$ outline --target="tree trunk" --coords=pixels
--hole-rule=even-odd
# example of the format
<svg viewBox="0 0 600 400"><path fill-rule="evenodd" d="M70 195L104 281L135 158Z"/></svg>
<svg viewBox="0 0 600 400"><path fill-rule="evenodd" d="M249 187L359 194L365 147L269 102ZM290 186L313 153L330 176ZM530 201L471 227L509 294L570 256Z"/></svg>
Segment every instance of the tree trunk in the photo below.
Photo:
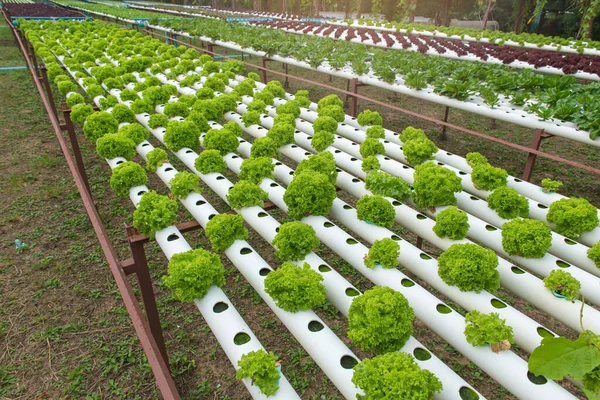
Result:
<svg viewBox="0 0 600 400"><path fill-rule="evenodd" d="M490 13L495 0L487 0L487 5L483 20L483 23L482 30L485 30L486 28Z"/></svg>
<svg viewBox="0 0 600 400"><path fill-rule="evenodd" d="M521 33L522 26L521 28L521 26L523 22L525 11L525 0L520 0L519 2L519 6L517 16L515 21L514 30L515 33Z"/></svg>
<svg viewBox="0 0 600 400"><path fill-rule="evenodd" d="M414 23L416 11L417 4L417 0L413 0L411 6L412 8L409 15L409 23Z"/></svg>
<svg viewBox="0 0 600 400"><path fill-rule="evenodd" d="M436 11L435 24L437 26L449 26L450 22L449 13L450 15L451 7L451 1L453 0L443 0L442 6L441 7L441 11Z"/></svg>
<svg viewBox="0 0 600 400"><path fill-rule="evenodd" d="M357 11L357 19L360 19L361 15L361 13L363 6L364 0L359 0Z"/></svg>
<svg viewBox="0 0 600 400"><path fill-rule="evenodd" d="M343 18L347 19L350 17L351 9L351 0L345 0L344 5L344 7L345 17Z"/></svg>
<svg viewBox="0 0 600 400"><path fill-rule="evenodd" d="M259 11L260 9L260 0L253 0L253 11Z"/></svg>

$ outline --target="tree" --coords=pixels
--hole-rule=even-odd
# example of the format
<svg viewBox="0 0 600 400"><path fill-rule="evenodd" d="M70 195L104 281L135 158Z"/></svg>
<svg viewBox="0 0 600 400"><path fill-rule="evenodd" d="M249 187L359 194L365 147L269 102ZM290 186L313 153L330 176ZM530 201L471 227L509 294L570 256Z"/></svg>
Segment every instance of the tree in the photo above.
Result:
<svg viewBox="0 0 600 400"><path fill-rule="evenodd" d="M496 1L497 0L487 0L487 3L484 16L483 19L483 23L482 30L485 30L489 17L491 11ZM479 0L478 3L481 1L482 0Z"/></svg>

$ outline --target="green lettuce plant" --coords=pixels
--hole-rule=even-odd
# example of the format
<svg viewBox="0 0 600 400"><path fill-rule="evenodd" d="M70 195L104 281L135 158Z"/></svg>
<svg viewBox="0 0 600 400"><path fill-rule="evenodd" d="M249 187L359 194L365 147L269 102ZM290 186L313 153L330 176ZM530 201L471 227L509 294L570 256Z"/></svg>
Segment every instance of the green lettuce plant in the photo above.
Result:
<svg viewBox="0 0 600 400"><path fill-rule="evenodd" d="M222 80L215 77L211 77L207 78L202 87L206 87L211 89L211 90L223 93L225 90L226 86L224 82Z"/></svg>
<svg viewBox="0 0 600 400"><path fill-rule="evenodd" d="M377 125L373 125L366 130L366 138L370 138L379 139L379 138L384 139L385 137L385 131L382 126Z"/></svg>
<svg viewBox="0 0 600 400"><path fill-rule="evenodd" d="M504 169L491 166L490 164L477 164L473 169L471 175L472 181L475 187L480 190L484 190L488 191L497 189L498 188L506 186L508 173Z"/></svg>
<svg viewBox="0 0 600 400"><path fill-rule="evenodd" d="M378 265L384 268L396 268L398 265L398 259L400 252L400 245L392 239L388 238L385 238L380 240L376 240L373 244L368 253L364 258L365 267L372 268Z"/></svg>
<svg viewBox="0 0 600 400"><path fill-rule="evenodd" d="M577 239L583 233L595 229L598 225L599 221L596 208L585 199L581 198L572 198L568 199L563 199L556 201L551 204L546 218L548 222L554 224L555 230L559 233L572 239Z"/></svg>
<svg viewBox="0 0 600 400"><path fill-rule="evenodd" d="M343 108L339 106L335 105L331 105L329 106L323 107L319 110L318 115L320 117L327 116L332 118L338 122L342 123L345 119L345 114Z"/></svg>
<svg viewBox="0 0 600 400"><path fill-rule="evenodd" d="M203 87L196 91L196 96L198 99L205 100L213 99L215 97L214 92L213 90L207 87Z"/></svg>
<svg viewBox="0 0 600 400"><path fill-rule="evenodd" d="M130 106L130 109L136 114L140 114L147 113L149 114L154 112L154 109L152 105L145 101L141 99L135 99Z"/></svg>
<svg viewBox="0 0 600 400"><path fill-rule="evenodd" d="M381 196L393 198L397 200L402 200L411 194L410 186L401 178L392 175L382 171L372 171L367 174L365 181L365 185L366 189L371 191L374 194ZM366 157L363 162L364 162L370 157ZM369 156L376 159L374 156Z"/></svg>
<svg viewBox="0 0 600 400"><path fill-rule="evenodd" d="M118 134L106 134L98 139L96 145L96 151L99 156L106 159L112 159L118 157L122 157L130 161L134 156L136 152L135 149L135 143L126 137L117 133Z"/></svg>
<svg viewBox="0 0 600 400"><path fill-rule="evenodd" d="M265 396L272 396L278 391L279 387L278 383L280 379L280 375L277 369L278 363L278 358L273 352L267 352L261 349L256 351L252 351L243 355L238 362L238 368L236 375L236 379L251 379L253 385L256 385Z"/></svg>
<svg viewBox="0 0 600 400"><path fill-rule="evenodd" d="M114 168L110 180L110 186L115 191L118 196L128 196L130 187L140 186L146 184L147 180L146 171L139 164L129 161L121 164Z"/></svg>
<svg viewBox="0 0 600 400"><path fill-rule="evenodd" d="M143 141L148 139L149 133L144 127L136 123L132 123L122 127L118 130L118 134L123 136L133 141L136 146L142 143Z"/></svg>
<svg viewBox="0 0 600 400"><path fill-rule="evenodd" d="M200 99L195 102L193 106L193 110L201 112L208 121L213 121L217 122L223 119L224 112L224 108L222 104L215 100L200 100Z"/></svg>
<svg viewBox="0 0 600 400"><path fill-rule="evenodd" d="M338 122L331 117L327 116L320 116L314 121L313 126L314 132L326 131L334 134L337 132Z"/></svg>
<svg viewBox="0 0 600 400"><path fill-rule="evenodd" d="M441 254L438 260L439 269L438 272L443 281L450 285L456 286L462 291L474 291L478 293L482 290L491 292L495 292L500 286L499 274L497 270L498 262L498 258L492 250L487 249L475 244L454 244Z"/></svg>
<svg viewBox="0 0 600 400"><path fill-rule="evenodd" d="M285 99L285 91L280 81L270 81L266 84L265 89L269 91L276 97L280 98Z"/></svg>
<svg viewBox="0 0 600 400"><path fill-rule="evenodd" d="M420 139L427 138L423 130L409 126L409 127L405 128L400 134L400 140L404 143L408 142L408 141Z"/></svg>
<svg viewBox="0 0 600 400"><path fill-rule="evenodd" d="M433 156L438 150L437 146L430 140L426 138L417 138L419 139L410 140L403 143L402 150L405 157L409 164L416 165L420 164L426 161L434 158Z"/></svg>
<svg viewBox="0 0 600 400"><path fill-rule="evenodd" d="M421 368L410 354L395 351L376 356L371 359L364 359L354 367L352 381L356 386L364 391L365 395L356 395L359 400L378 399L400 399L429 400L433 398L435 394L442 391L442 384L438 378L428 370Z"/></svg>
<svg viewBox="0 0 600 400"><path fill-rule="evenodd" d="M320 242L316 235L315 231L311 226L301 222L295 222L282 223L272 243L277 249L276 256L280 259L285 260L296 261L304 259L307 255L319 246Z"/></svg>
<svg viewBox="0 0 600 400"><path fill-rule="evenodd" d="M258 184L265 178L272 178L275 165L274 164L271 158L265 157L260 157L258 158L251 158L243 160L241 166L241 170L239 175L240 179L245 180Z"/></svg>
<svg viewBox="0 0 600 400"><path fill-rule="evenodd" d="M268 157L272 158L279 159L281 156L276 143L271 138L265 137L256 139L252 144L250 154L252 158L263 157Z"/></svg>
<svg viewBox="0 0 600 400"><path fill-rule="evenodd" d="M468 152L466 156L466 160L469 165L473 168L479 165L484 165L488 164L488 161L486 157L477 152Z"/></svg>
<svg viewBox="0 0 600 400"><path fill-rule="evenodd" d="M291 114L281 114L274 117L273 122L274 126L280 124L287 124L292 125L295 129L296 127L296 118Z"/></svg>
<svg viewBox="0 0 600 400"><path fill-rule="evenodd" d="M203 150L200 154L196 159L194 163L195 168L201 173L204 174L212 173L216 172L220 173L224 173L227 167L227 164L218 150Z"/></svg>
<svg viewBox="0 0 600 400"><path fill-rule="evenodd" d="M160 127L166 127L168 124L169 120L166 115L157 113L150 116L148 124L150 128L154 129Z"/></svg>
<svg viewBox="0 0 600 400"><path fill-rule="evenodd" d="M507 187L501 187L493 191L493 193L489 195L487 199L488 207L496 212L501 218L508 219L513 219L517 217L521 217L526 218L529 214L529 203L526 197L519 194L517 190Z"/></svg>
<svg viewBox="0 0 600 400"><path fill-rule="evenodd" d="M299 163L294 174L294 175L298 175L304 172L309 171L320 173L328 177L329 181L334 185L336 182L338 173L333 155L329 151L317 154L311 155Z"/></svg>
<svg viewBox="0 0 600 400"><path fill-rule="evenodd" d="M300 107L297 101L293 100L291 101L287 101L287 102L276 107L276 113L279 115L285 114L289 114L294 116L294 118L298 118L300 116L301 112Z"/></svg>
<svg viewBox="0 0 600 400"><path fill-rule="evenodd" d="M121 100L124 101L133 101L139 99L139 96L136 91L127 89L125 89L121 91L120 96Z"/></svg>
<svg viewBox="0 0 600 400"><path fill-rule="evenodd" d="M85 124L83 126L83 130L86 137L91 142L95 144L97 140L104 135L110 133L116 133L118 129L118 121L114 118L112 114L104 111L91 113L85 120Z"/></svg>
<svg viewBox="0 0 600 400"><path fill-rule="evenodd" d="M342 108L344 107L344 103L337 95L333 94L332 94L322 98L318 101L317 108L318 113L322 108L330 106L338 106Z"/></svg>
<svg viewBox="0 0 600 400"><path fill-rule="evenodd" d="M217 150L223 155L236 151L239 145L239 141L237 136L229 130L225 129L209 129L204 138L203 144L206 149L213 150Z"/></svg>
<svg viewBox="0 0 600 400"><path fill-rule="evenodd" d="M230 132L239 137L243 135L243 131L240 125L233 121L229 121L223 125L223 129L230 131Z"/></svg>
<svg viewBox="0 0 600 400"><path fill-rule="evenodd" d="M376 156L369 156L364 158L361 164L361 169L362 171L367 173L367 177L371 171L378 171L380 168L380 163Z"/></svg>
<svg viewBox="0 0 600 400"><path fill-rule="evenodd" d="M600 242L598 242L587 251L587 256L595 263L596 267L600 268Z"/></svg>
<svg viewBox="0 0 600 400"><path fill-rule="evenodd" d="M173 177L169 183L171 191L176 197L181 199L186 198L189 194L194 192L199 193L203 192L199 184L199 177L195 174L190 172L184 171L180 171Z"/></svg>
<svg viewBox="0 0 600 400"><path fill-rule="evenodd" d="M61 95L66 96L67 93L72 92L76 92L77 90L77 85L74 83L70 81L61 81L63 82L58 82L57 86L58 90Z"/></svg>
<svg viewBox="0 0 600 400"><path fill-rule="evenodd" d="M70 117L73 122L80 125L84 124L87 117L94 113L93 107L88 104L78 104L72 107Z"/></svg>
<svg viewBox="0 0 600 400"><path fill-rule="evenodd" d="M168 123L164 137L165 144L170 150L175 152L180 150L183 148L197 149L200 145L199 138L200 132L196 124L188 120L180 121L173 120Z"/></svg>
<svg viewBox="0 0 600 400"><path fill-rule="evenodd" d="M554 193L558 191L559 189L563 184L560 180L552 180L548 178L544 178L541 182L542 186L544 192L550 193Z"/></svg>
<svg viewBox="0 0 600 400"><path fill-rule="evenodd" d="M198 111L191 111L186 118L186 121L190 121L194 123L198 128L200 133L201 132L206 132L211 129L210 125L209 125L208 121L202 113Z"/></svg>
<svg viewBox="0 0 600 400"><path fill-rule="evenodd" d="M156 172L156 170L164 163L169 163L167 152L161 148L155 148L147 154L147 164L146 169L152 172Z"/></svg>
<svg viewBox="0 0 600 400"><path fill-rule="evenodd" d="M188 116L189 112L188 106L182 103L178 102L168 102L165 106L163 111L166 116L170 118L177 116L184 117L184 118Z"/></svg>
<svg viewBox="0 0 600 400"><path fill-rule="evenodd" d="M380 127L383 123L383 122L382 118L379 113L375 111L365 110L358 115L358 119L357 120L359 124L359 125L364 126L379 125Z"/></svg>
<svg viewBox="0 0 600 400"><path fill-rule="evenodd" d="M80 94L79 93L75 93L71 95L66 99L67 106L71 109L76 105L81 104L83 104L85 101L84 97Z"/></svg>
<svg viewBox="0 0 600 400"><path fill-rule="evenodd" d="M264 90L254 93L254 99L262 101L266 105L273 105L274 103L274 96L270 91L266 90Z"/></svg>
<svg viewBox="0 0 600 400"><path fill-rule="evenodd" d="M255 99L250 102L247 107L248 112L249 111L256 111L260 113L265 113L266 109L266 103L263 101L255 98Z"/></svg>
<svg viewBox="0 0 600 400"><path fill-rule="evenodd" d="M360 144L359 150L362 157L365 158L369 156L374 156L378 154L385 154L385 149L382 142L377 139L368 138L364 142Z"/></svg>
<svg viewBox="0 0 600 400"><path fill-rule="evenodd" d="M460 178L452 171L448 169L431 162L426 163L415 167L413 189L414 187L413 199L417 206L421 208L433 208L446 205L453 205L457 203L454 193L462 191L462 186Z"/></svg>
<svg viewBox="0 0 600 400"><path fill-rule="evenodd" d="M277 306L289 312L296 312L311 309L323 305L326 301L326 295L327 291L322 282L323 278L319 273L311 269L308 263L298 266L289 262L284 262L282 267L274 271L269 272L264 281L264 286L266 293L270 295L275 302Z"/></svg>
<svg viewBox="0 0 600 400"><path fill-rule="evenodd" d="M248 127L254 125L260 125L260 113L256 111L246 111L242 116L242 121L245 127Z"/></svg>
<svg viewBox="0 0 600 400"><path fill-rule="evenodd" d="M574 300L578 298L580 294L581 283L568 272L561 270L552 270L548 276L543 279L545 287L551 291L565 297L568 300Z"/></svg>
<svg viewBox="0 0 600 400"><path fill-rule="evenodd" d="M105 93L104 89L99 85L97 84L91 84L87 86L86 91L87 95L92 99L96 98L98 96L104 95Z"/></svg>
<svg viewBox="0 0 600 400"><path fill-rule="evenodd" d="M357 218L366 222L385 227L390 228L393 226L395 218L395 211L391 203L381 196L375 195L371 196L365 195L357 202Z"/></svg>
<svg viewBox="0 0 600 400"><path fill-rule="evenodd" d="M291 144L295 143L294 133L295 129L292 125L283 123L284 124L275 124L267 133L266 137L271 138L276 144L278 148L287 144Z"/></svg>
<svg viewBox="0 0 600 400"><path fill-rule="evenodd" d="M467 342L473 346L481 346L490 345L492 351L497 352L504 350L509 350L514 342L513 328L506 324L506 320L500 318L498 313L483 314L476 310L467 313L465 317L466 325L464 332Z"/></svg>
<svg viewBox="0 0 600 400"><path fill-rule="evenodd" d="M466 237L470 227L467 214L463 211L454 206L450 206L438 214L436 218L436 223L433 228L433 231L438 237L443 238L447 237L452 240L460 240Z"/></svg>
<svg viewBox="0 0 600 400"><path fill-rule="evenodd" d="M168 227L174 223L177 217L177 202L166 196L161 196L154 191L150 191L143 194L138 206L133 215L133 226L143 234L151 238L155 237L156 232Z"/></svg>
<svg viewBox="0 0 600 400"><path fill-rule="evenodd" d="M220 287L225 284L224 269L218 255L212 253L203 249L196 249L174 254L169 261L168 270L168 275L163 278L163 282L166 287L172 290L174 298L183 302L190 302L204 297L212 285Z"/></svg>
<svg viewBox="0 0 600 400"><path fill-rule="evenodd" d="M244 240L248 238L248 230L244 225L244 221L242 216L238 214L219 214L214 217L207 223L205 231L210 241L212 248L217 252L221 252L227 249L237 240Z"/></svg>
<svg viewBox="0 0 600 400"><path fill-rule="evenodd" d="M334 142L334 134L330 132L326 131L319 131L314 133L311 140L311 146L319 152L322 152Z"/></svg>
<svg viewBox="0 0 600 400"><path fill-rule="evenodd" d="M288 208L288 215L295 219L299 219L307 215L327 215L331 207L336 196L336 191L334 186L325 175L311 171L306 172L296 175L288 186L284 194L284 201Z"/></svg>
<svg viewBox="0 0 600 400"><path fill-rule="evenodd" d="M348 336L356 346L363 350L374 351L378 353L396 352L407 342L413 331L414 312L407 300L402 294L387 287L378 286L366 291L363 295L355 297L349 309L348 318Z"/></svg>
<svg viewBox="0 0 600 400"><path fill-rule="evenodd" d="M246 82L240 82L239 84L234 87L234 92L240 95L241 96L252 96L254 92L253 87L253 86Z"/></svg>
<svg viewBox="0 0 600 400"><path fill-rule="evenodd" d="M246 207L258 206L263 207L265 202L268 198L268 194L256 184L246 180L240 180L229 189L226 198L231 208L237 210Z"/></svg>
<svg viewBox="0 0 600 400"><path fill-rule="evenodd" d="M542 221L527 219L521 219L519 218L502 224L502 241L503 249L510 255L515 255L527 258L542 258L550 248L552 243L552 236L551 231L548 225Z"/></svg>
<svg viewBox="0 0 600 400"><path fill-rule="evenodd" d="M160 104L166 104L170 98L170 94L168 90L163 89L163 87L159 86L152 86L145 89L142 93L142 97L145 102L149 104L153 107Z"/></svg>

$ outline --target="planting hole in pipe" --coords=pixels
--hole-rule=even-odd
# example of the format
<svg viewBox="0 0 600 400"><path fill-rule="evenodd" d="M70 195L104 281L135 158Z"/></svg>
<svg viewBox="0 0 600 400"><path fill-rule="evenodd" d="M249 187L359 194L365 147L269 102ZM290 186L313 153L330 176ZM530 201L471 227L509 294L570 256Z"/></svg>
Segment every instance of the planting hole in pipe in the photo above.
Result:
<svg viewBox="0 0 600 400"><path fill-rule="evenodd" d="M514 182L520 183L521 182L523 181L517 178L514 178Z"/></svg>
<svg viewBox="0 0 600 400"><path fill-rule="evenodd" d="M495 231L499 228L497 228L491 225L487 224L486 225L485 227L487 231Z"/></svg>
<svg viewBox="0 0 600 400"><path fill-rule="evenodd" d="M178 235L174 234L171 234L167 237L167 241L170 242L177 240L180 238Z"/></svg>
<svg viewBox="0 0 600 400"><path fill-rule="evenodd" d="M246 333L242 332L240 332L236 334L234 338L234 344L239 345L237 346L242 345L249 342L251 340L250 336Z"/></svg>
<svg viewBox="0 0 600 400"><path fill-rule="evenodd" d="M277 187L280 186L276 183L272 183L268 186L273 187Z"/></svg>
<svg viewBox="0 0 600 400"><path fill-rule="evenodd" d="M271 271L270 269L266 268L262 268L261 270L260 268L259 275L262 276L267 276Z"/></svg>
<svg viewBox="0 0 600 400"><path fill-rule="evenodd" d="M428 218L424 215L422 214L418 214L417 213L416 218L420 220L424 220Z"/></svg>
<svg viewBox="0 0 600 400"><path fill-rule="evenodd" d="M491 305L495 308L498 309L502 309L507 307L507 305L503 302L497 299L494 298L490 300Z"/></svg>
<svg viewBox="0 0 600 400"><path fill-rule="evenodd" d="M146 147L150 145L150 144L146 142L147 143L142 144L141 147Z"/></svg>
<svg viewBox="0 0 600 400"><path fill-rule="evenodd" d="M169 172L173 170L173 168L172 167L168 167L167 168L166 167L164 171L166 172Z"/></svg>
<svg viewBox="0 0 600 400"><path fill-rule="evenodd" d="M198 206L200 206L205 204L207 203L203 200L200 200L196 201L195 205Z"/></svg>
<svg viewBox="0 0 600 400"><path fill-rule="evenodd" d="M322 264L321 263L318 268L320 272L324 273L332 271L331 270L331 268L326 265Z"/></svg>
<svg viewBox="0 0 600 400"><path fill-rule="evenodd" d="M352 207L348 205L344 205L343 208L346 210L351 210L352 208Z"/></svg>
<svg viewBox="0 0 600 400"><path fill-rule="evenodd" d="M432 357L431 356L430 352L423 348L419 347L418 347L413 350L413 354L416 359L420 361L424 361L428 360Z"/></svg>
<svg viewBox="0 0 600 400"><path fill-rule="evenodd" d="M217 180L223 180L226 178L224 176L220 175L221 176L217 176L216 179Z"/></svg>
<svg viewBox="0 0 600 400"><path fill-rule="evenodd" d="M392 235L391 238L392 240L397 241L402 241L402 237L401 239L400 237L396 235Z"/></svg>
<svg viewBox="0 0 600 400"><path fill-rule="evenodd" d="M194 152L193 151L188 149L189 150L186 150L185 154L189 154Z"/></svg>
<svg viewBox="0 0 600 400"><path fill-rule="evenodd" d="M334 226L335 225L330 222L326 222L322 225L324 225L324 227L329 228Z"/></svg>
<svg viewBox="0 0 600 400"><path fill-rule="evenodd" d="M529 380L531 382L536 385L543 385L547 383L548 382L546 378L542 376L537 376L534 374L528 371L527 373L527 377Z"/></svg>
<svg viewBox="0 0 600 400"><path fill-rule="evenodd" d="M420 258L424 260L430 260L433 258L428 255L424 253L420 253Z"/></svg>
<svg viewBox="0 0 600 400"><path fill-rule="evenodd" d="M452 309L445 305L440 303L436 306L436 310L441 314L448 314L452 312Z"/></svg>
<svg viewBox="0 0 600 400"><path fill-rule="evenodd" d="M280 162L275 162L275 166L280 166L283 164Z"/></svg>
<svg viewBox="0 0 600 400"><path fill-rule="evenodd" d="M142 190L138 192L137 195L140 196L141 196L145 193L147 192L144 190Z"/></svg>
<svg viewBox="0 0 600 400"><path fill-rule="evenodd" d="M578 243L570 239L566 238L564 240L567 245L575 245Z"/></svg>
<svg viewBox="0 0 600 400"><path fill-rule="evenodd" d="M216 313L221 313L229 308L229 307L226 303L222 302L217 302L213 307L213 312Z"/></svg>
<svg viewBox="0 0 600 400"><path fill-rule="evenodd" d="M239 156L235 155L234 155L230 158L235 159L239 158Z"/></svg>
<svg viewBox="0 0 600 400"><path fill-rule="evenodd" d="M358 143L352 142L351 141L351 145L356 146L357 144Z"/></svg>
<svg viewBox="0 0 600 400"><path fill-rule="evenodd" d="M324 329L324 325L317 321L310 321L308 325L308 327L309 331L314 332L318 332Z"/></svg>
<svg viewBox="0 0 600 400"><path fill-rule="evenodd" d="M409 169L409 167L404 165L401 167L404 169Z"/></svg>
<svg viewBox="0 0 600 400"><path fill-rule="evenodd" d="M475 391L468 387L464 386L459 389L459 393L461 400L478 400L480 397Z"/></svg>
<svg viewBox="0 0 600 400"><path fill-rule="evenodd" d="M345 294L349 297L355 297L359 295L360 293L359 291L353 288L348 288L345 290Z"/></svg>
<svg viewBox="0 0 600 400"><path fill-rule="evenodd" d="M124 161L120 160L116 162L116 165L119 165L123 163L123 162Z"/></svg>
<svg viewBox="0 0 600 400"><path fill-rule="evenodd" d="M353 367L359 362L353 357L348 355L344 355L340 360L340 363L343 368L348 370L353 369Z"/></svg>
<svg viewBox="0 0 600 400"><path fill-rule="evenodd" d="M412 287L416 284L414 282L408 279L405 278L401 280L401 282L402 286L407 287Z"/></svg>
<svg viewBox="0 0 600 400"><path fill-rule="evenodd" d="M208 220L210 220L216 216L216 214L212 214L208 216Z"/></svg>
<svg viewBox="0 0 600 400"><path fill-rule="evenodd" d="M291 148L297 148L298 146L294 144L293 145L292 143Z"/></svg>
<svg viewBox="0 0 600 400"><path fill-rule="evenodd" d="M511 270L514 274L525 274L525 272L521 269L515 266L513 266L512 265Z"/></svg>
<svg viewBox="0 0 600 400"><path fill-rule="evenodd" d="M260 218L263 218L268 216L269 215L265 212L261 212L263 211L259 212L257 216Z"/></svg>
<svg viewBox="0 0 600 400"><path fill-rule="evenodd" d="M346 243L349 245L354 245L359 243L354 239L350 238L346 240Z"/></svg>
<svg viewBox="0 0 600 400"><path fill-rule="evenodd" d="M336 170L338 173L343 171L339 168L336 168Z"/></svg>
<svg viewBox="0 0 600 400"><path fill-rule="evenodd" d="M335 153L338 154L336 153L341 153L341 150L335 150L334 153Z"/></svg>
<svg viewBox="0 0 600 400"><path fill-rule="evenodd" d="M543 209L547 209L548 207L542 204L538 203L537 206L538 208Z"/></svg>
<svg viewBox="0 0 600 400"><path fill-rule="evenodd" d="M252 253L252 250L249 248L245 247L240 250L240 254L245 255Z"/></svg>
<svg viewBox="0 0 600 400"><path fill-rule="evenodd" d="M562 268L568 268L572 266L568 263L561 260L557 260L556 263L556 265Z"/></svg>
<svg viewBox="0 0 600 400"><path fill-rule="evenodd" d="M357 183L361 181L360 180L356 178L353 178L352 181L353 183Z"/></svg>
<svg viewBox="0 0 600 400"><path fill-rule="evenodd" d="M357 158L353 157L352 157L351 156L350 161L354 161L352 162L357 161Z"/></svg>
<svg viewBox="0 0 600 400"><path fill-rule="evenodd" d="M480 199L474 196L470 196L470 199L474 201L476 201L480 200Z"/></svg>
<svg viewBox="0 0 600 400"><path fill-rule="evenodd" d="M459 175L466 175L468 174L463 171L459 171Z"/></svg>

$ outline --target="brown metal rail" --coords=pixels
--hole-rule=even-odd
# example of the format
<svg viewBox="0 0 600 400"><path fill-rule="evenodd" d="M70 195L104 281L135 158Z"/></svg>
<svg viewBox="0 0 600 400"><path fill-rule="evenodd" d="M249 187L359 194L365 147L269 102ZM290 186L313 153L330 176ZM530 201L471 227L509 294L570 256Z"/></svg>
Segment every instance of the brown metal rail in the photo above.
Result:
<svg viewBox="0 0 600 400"><path fill-rule="evenodd" d="M100 243L103 252L121 295L143 349L146 355L151 369L155 377L157 386L163 398L171 400L180 400L179 395L166 363L154 338L147 320L143 316L143 312L123 269L122 265L118 259L95 206L91 195L88 191L84 180L63 136L62 129L55 110L50 103L51 92L46 96L38 73L38 69L33 66L35 55L28 54L27 47L20 35L4 12L2 11L4 17L22 53L48 116L70 171L75 181L78 190L82 198L84 207Z"/></svg>

